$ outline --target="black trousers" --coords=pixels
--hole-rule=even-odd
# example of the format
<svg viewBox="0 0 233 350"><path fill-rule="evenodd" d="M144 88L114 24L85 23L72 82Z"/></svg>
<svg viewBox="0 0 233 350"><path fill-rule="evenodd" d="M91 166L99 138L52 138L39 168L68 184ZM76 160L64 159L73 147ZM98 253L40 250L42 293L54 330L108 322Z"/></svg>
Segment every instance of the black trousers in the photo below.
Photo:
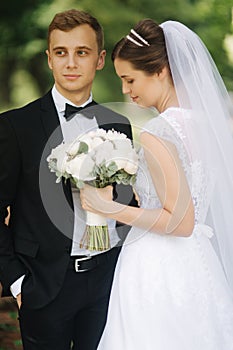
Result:
<svg viewBox="0 0 233 350"><path fill-rule="evenodd" d="M76 272L71 266L68 270L61 290L58 296L52 302L42 309L35 310L27 308L22 304L19 313L19 317L21 333L24 350L96 350L106 322L107 312L110 293L116 262L119 254L120 248L114 248L110 251L111 257L107 263L101 263L93 269L85 272Z"/></svg>

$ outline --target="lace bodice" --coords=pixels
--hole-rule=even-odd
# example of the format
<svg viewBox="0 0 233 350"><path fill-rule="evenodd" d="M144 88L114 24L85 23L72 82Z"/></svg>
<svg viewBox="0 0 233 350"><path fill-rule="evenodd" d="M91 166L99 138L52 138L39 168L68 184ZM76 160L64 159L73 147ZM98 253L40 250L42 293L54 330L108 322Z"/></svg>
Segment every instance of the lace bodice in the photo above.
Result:
<svg viewBox="0 0 233 350"><path fill-rule="evenodd" d="M214 182L214 173L207 169L201 160L200 154L201 148L198 143L197 130L194 119L190 111L177 108L169 108L157 117L154 118L145 124L142 131L146 131L157 136L173 143L176 147L185 172L190 189L195 209L195 223L204 223L207 214ZM143 153L143 149L141 147L139 154L140 164L135 188L139 196L141 206L149 208L160 207L160 202L153 184Z"/></svg>

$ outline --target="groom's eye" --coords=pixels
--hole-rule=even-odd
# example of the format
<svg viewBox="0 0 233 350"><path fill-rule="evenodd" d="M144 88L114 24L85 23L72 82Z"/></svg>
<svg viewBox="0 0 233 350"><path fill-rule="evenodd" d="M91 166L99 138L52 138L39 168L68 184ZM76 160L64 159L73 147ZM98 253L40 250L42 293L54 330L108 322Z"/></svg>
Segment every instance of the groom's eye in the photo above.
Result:
<svg viewBox="0 0 233 350"><path fill-rule="evenodd" d="M54 52L56 53L55 54L58 56L64 56L66 54L65 50L58 50Z"/></svg>
<svg viewBox="0 0 233 350"><path fill-rule="evenodd" d="M79 48L78 46L76 52L78 56L82 57L86 57L88 55L92 52L92 49L90 47L86 46L80 46Z"/></svg>
<svg viewBox="0 0 233 350"><path fill-rule="evenodd" d="M81 50L77 51L78 55L81 56L86 56L87 55L87 51L83 50Z"/></svg>

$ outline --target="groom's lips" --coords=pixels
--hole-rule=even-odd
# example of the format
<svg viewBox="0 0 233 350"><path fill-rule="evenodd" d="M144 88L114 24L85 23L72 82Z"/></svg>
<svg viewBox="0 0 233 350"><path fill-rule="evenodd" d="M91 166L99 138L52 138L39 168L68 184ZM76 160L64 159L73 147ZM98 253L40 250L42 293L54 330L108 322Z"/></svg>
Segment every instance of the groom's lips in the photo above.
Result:
<svg viewBox="0 0 233 350"><path fill-rule="evenodd" d="M69 80L75 80L81 77L81 75L73 74L64 74L64 77Z"/></svg>

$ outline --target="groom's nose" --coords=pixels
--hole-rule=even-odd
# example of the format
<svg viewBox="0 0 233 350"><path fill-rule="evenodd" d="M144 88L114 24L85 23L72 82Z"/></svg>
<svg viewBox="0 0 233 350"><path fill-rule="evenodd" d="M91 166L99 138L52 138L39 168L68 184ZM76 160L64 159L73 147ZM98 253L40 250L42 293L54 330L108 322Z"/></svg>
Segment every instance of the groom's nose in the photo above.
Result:
<svg viewBox="0 0 233 350"><path fill-rule="evenodd" d="M71 53L68 53L67 57L66 66L70 68L76 68L78 66L78 62L79 58L77 57L76 53L75 53L69 52Z"/></svg>

